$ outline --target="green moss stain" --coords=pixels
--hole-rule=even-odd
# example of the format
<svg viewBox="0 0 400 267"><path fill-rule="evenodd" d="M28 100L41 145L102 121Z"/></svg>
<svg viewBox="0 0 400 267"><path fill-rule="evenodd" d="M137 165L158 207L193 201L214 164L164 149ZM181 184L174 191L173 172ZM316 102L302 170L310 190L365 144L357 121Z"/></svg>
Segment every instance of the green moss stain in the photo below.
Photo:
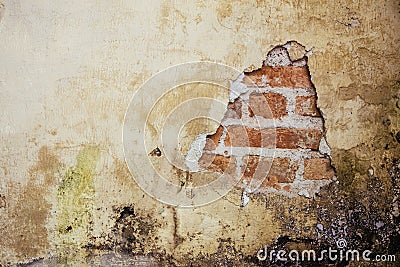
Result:
<svg viewBox="0 0 400 267"><path fill-rule="evenodd" d="M84 246L86 245L92 231L93 201L95 191L94 186L94 179L96 168L100 155L100 151L98 147L94 146L86 146L78 153L76 166L68 168L57 190L57 222L56 229L58 238L57 249L60 259L68 260L70 258L76 258Z"/></svg>

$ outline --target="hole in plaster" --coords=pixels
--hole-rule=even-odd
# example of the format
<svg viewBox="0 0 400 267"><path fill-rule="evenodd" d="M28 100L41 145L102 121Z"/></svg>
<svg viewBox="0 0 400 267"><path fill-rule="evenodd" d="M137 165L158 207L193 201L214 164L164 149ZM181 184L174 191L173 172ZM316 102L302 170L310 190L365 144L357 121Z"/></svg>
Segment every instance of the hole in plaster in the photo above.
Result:
<svg viewBox="0 0 400 267"><path fill-rule="evenodd" d="M152 150L149 154L151 156L155 156L160 157L162 154L161 149L160 151L159 147L156 147L156 148Z"/></svg>
<svg viewBox="0 0 400 267"><path fill-rule="evenodd" d="M235 158L232 175L239 180L237 187L243 188L242 207L249 202L248 193L256 192L267 193L273 192L291 197L298 196L313 197L322 187L336 178L334 169L331 165L331 151L325 137L324 119L321 112L317 106L317 95L307 66L308 58L313 52L295 41L290 41L285 44L277 46L270 51L259 69L252 69L239 75L237 79L231 82L229 102L220 126L214 134L200 134L191 145L186 157L186 164L191 172L216 172L223 173L228 169L227 157ZM271 139L269 143L260 142L260 136L270 130L275 131L276 140ZM241 142L242 134L246 136L248 143ZM256 172L261 178L254 182ZM236 131L237 127L242 127L242 131ZM240 141L234 143L235 138ZM208 161L205 165L204 159Z"/></svg>

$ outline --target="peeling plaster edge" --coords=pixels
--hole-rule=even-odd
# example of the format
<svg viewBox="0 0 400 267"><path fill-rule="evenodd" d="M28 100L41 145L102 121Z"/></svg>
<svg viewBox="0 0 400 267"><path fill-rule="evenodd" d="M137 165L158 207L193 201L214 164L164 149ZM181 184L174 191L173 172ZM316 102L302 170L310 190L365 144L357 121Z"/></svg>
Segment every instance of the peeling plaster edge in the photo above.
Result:
<svg viewBox="0 0 400 267"><path fill-rule="evenodd" d="M258 188L254 191L246 185L243 187L241 207L245 206L250 200L248 194L267 193L273 193L286 196L290 198L301 196L308 198L314 197L319 192L321 187L326 185L337 179L336 174L332 179L326 180L305 180L303 176L304 172L304 158L319 157L321 158L328 157L332 163L331 150L326 140L326 133L324 125L326 118L324 114L317 105L318 110L322 117L312 117L306 118L295 113L296 96L309 96L314 95L319 98L313 84L311 88L299 88L271 87L265 80L265 85L257 86L247 86L243 81L245 77L245 70L236 79L230 82L230 92L229 103L232 103L240 97L244 101L249 100L250 94L254 92L261 93L266 93L270 92L282 94L289 101L286 107L287 115L280 119L268 119L257 116L253 119L233 119L231 118L225 119L226 111L220 125L224 127L236 125L257 128L317 129L322 131L322 137L319 146L318 151L312 151L308 149L300 149L294 152L283 149L249 148L245 148L231 147L227 148L223 145L226 134L225 128L218 145L213 154L225 156L237 156L236 161L241 162L243 156L256 155L277 158L284 157L297 160L299 163L299 167L296 172L296 179L291 183L286 184L291 186L289 191L279 190L272 187L264 188ZM283 45L276 46L268 53L266 58L261 66L307 66L308 57L313 54L313 48L307 50L295 41L289 41ZM191 145L190 149L186 157L186 164L191 171L206 171L199 168L198 161L201 157L202 153L208 153L202 150L199 152L198 147L204 149L207 135L212 134L216 132L207 134L203 133L197 136L195 141ZM297 59L291 59L288 51L295 42L303 48L303 56ZM277 51L277 57L270 56ZM190 162L196 157L197 163ZM308 73L311 79L312 81L311 73ZM286 185L284 182L279 184ZM240 169L239 165L236 169Z"/></svg>

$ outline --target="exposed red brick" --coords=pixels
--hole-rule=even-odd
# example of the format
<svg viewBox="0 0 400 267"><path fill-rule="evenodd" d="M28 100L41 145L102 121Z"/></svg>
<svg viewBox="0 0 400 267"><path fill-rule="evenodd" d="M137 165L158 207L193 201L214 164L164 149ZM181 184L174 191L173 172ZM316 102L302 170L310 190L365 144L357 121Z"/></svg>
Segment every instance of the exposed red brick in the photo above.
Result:
<svg viewBox="0 0 400 267"><path fill-rule="evenodd" d="M312 84L310 78L307 68L303 66L291 66L279 67L263 66L262 68L245 74L249 79L244 79L244 83L249 86L255 86L250 82L254 82L258 86L262 86L269 85L273 87L303 88L312 88ZM263 77L264 75L267 83L263 82Z"/></svg>
<svg viewBox="0 0 400 267"><path fill-rule="evenodd" d="M319 144L322 137L322 131L313 129L285 129L281 128L277 129L255 129L242 126L230 126L228 129L229 136L225 138L225 146L242 147L258 147L295 149L300 148L318 150Z"/></svg>
<svg viewBox="0 0 400 267"><path fill-rule="evenodd" d="M283 95L276 93L268 92L270 93L252 93L249 98L249 107L250 117L253 117L254 115L259 116L270 119L271 118L280 118L287 115L286 106L286 99Z"/></svg>
<svg viewBox="0 0 400 267"><path fill-rule="evenodd" d="M215 149L218 145L218 143L223 133L224 129L224 127L223 126L219 126L216 131L213 135L207 135L206 139L206 143L204 149L205 150L212 151L210 150L215 150Z"/></svg>
<svg viewBox="0 0 400 267"><path fill-rule="evenodd" d="M226 113L225 118L231 118L238 119L242 118L242 102L239 97L233 102L229 102L228 107L228 109Z"/></svg>
<svg viewBox="0 0 400 267"><path fill-rule="evenodd" d="M233 174L235 171L235 157L231 156L232 157L225 157L220 155L208 154L204 153L200 159L199 160L199 165L202 169L206 169L210 171L222 173L229 172L227 173Z"/></svg>
<svg viewBox="0 0 400 267"><path fill-rule="evenodd" d="M311 180L331 179L334 175L334 170L331 166L330 161L330 159L326 158L314 158L310 159L305 159L304 162L304 179Z"/></svg>
<svg viewBox="0 0 400 267"><path fill-rule="evenodd" d="M278 190L282 189L281 188L280 184L278 183L274 180L268 180L270 181L266 182L266 180L263 181L267 183L263 184L262 183L262 188L263 186L265 187L270 186Z"/></svg>
<svg viewBox="0 0 400 267"><path fill-rule="evenodd" d="M259 184L262 188L274 188L283 192L296 192L299 188L291 188L296 177L296 173L302 176L298 182L303 183L303 179L316 180L331 179L335 174L328 158L318 158L322 155L318 150L323 133L322 129L315 129L319 122L312 126L313 120L306 124L302 124L302 120L284 128L264 128L254 125L255 119L244 118L242 125L233 125L245 116L256 117L261 117L269 119L280 119L291 115L287 113L288 101L285 89L279 87L292 88L306 88L310 89L313 87L307 66L303 65L308 63L304 54L304 47L300 47L302 52L300 57L303 62L289 66L264 66L254 71L246 72L243 83L249 86L270 87L275 87L273 92L262 92L251 89L248 100L237 98L233 103L229 103L224 119L223 125L218 128L215 134L207 136L205 151L199 161L200 167L204 170L227 174L231 177L235 177L232 181L236 182L236 178L241 178L242 182L237 186L253 188ZM269 158L253 155L248 155L250 151L239 149L241 155L246 152L246 156L241 157L241 166L236 166L236 158L230 154L235 155L237 150L232 148L271 148L286 149L297 156L288 158ZM295 95L295 113L300 116L317 117L322 117L316 105L316 95L304 96L300 93ZM224 144L227 148L224 152L225 156L211 154L221 141L221 137L226 133ZM304 172L298 173L299 167L299 161L303 165L304 159ZM307 159L302 156L302 149L312 150L307 153ZM236 177L237 167L241 167L242 177ZM281 53L277 50L277 54L268 54L270 58ZM245 103L249 105L248 110L243 110ZM298 91L287 89L294 93Z"/></svg>
<svg viewBox="0 0 400 267"><path fill-rule="evenodd" d="M276 129L276 148L284 148L291 149L302 148L307 149L318 150L320 141L322 137L322 131L314 129L283 129L279 128L281 129Z"/></svg>
<svg viewBox="0 0 400 267"><path fill-rule="evenodd" d="M244 179L245 178L253 178L257 169L258 166L259 170L259 174L261 173L262 175L267 174L272 165L273 159L269 158L264 158L257 156L248 156L244 158L243 159L242 171ZM265 177L260 177L263 178Z"/></svg>
<svg viewBox="0 0 400 267"><path fill-rule="evenodd" d="M283 190L286 190L284 191L289 192L291 187L290 185L285 185L284 187L283 185Z"/></svg>
<svg viewBox="0 0 400 267"><path fill-rule="evenodd" d="M263 130L258 129L250 128L242 126L229 126L227 129L228 133L225 139L225 146L242 147L259 147L274 148L275 140L275 129L261 129Z"/></svg>
<svg viewBox="0 0 400 267"><path fill-rule="evenodd" d="M300 115L307 116L313 116L317 117L321 116L320 113L317 108L316 101L316 97L317 96L314 95L310 96L296 96L296 113Z"/></svg>
<svg viewBox="0 0 400 267"><path fill-rule="evenodd" d="M298 163L291 163L290 158L274 158L274 159L262 157L254 156L248 156L243 159L242 173L245 179L255 179L259 181L263 180L261 187L262 186L273 186L279 183L289 183L293 182L295 178L295 174L298 168Z"/></svg>
<svg viewBox="0 0 400 267"><path fill-rule="evenodd" d="M278 182L283 183L288 183L293 182L295 178L295 174L298 168L298 164L296 163L291 163L289 158L274 158L272 166L269 173L268 172L268 177L276 179Z"/></svg>

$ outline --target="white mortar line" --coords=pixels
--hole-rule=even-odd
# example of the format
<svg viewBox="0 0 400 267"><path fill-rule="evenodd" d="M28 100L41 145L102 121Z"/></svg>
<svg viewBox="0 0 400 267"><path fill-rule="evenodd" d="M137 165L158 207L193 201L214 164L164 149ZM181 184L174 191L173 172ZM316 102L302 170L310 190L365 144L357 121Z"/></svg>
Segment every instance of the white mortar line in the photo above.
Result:
<svg viewBox="0 0 400 267"><path fill-rule="evenodd" d="M286 97L286 109L288 116L292 117L295 113L296 103L296 97L297 95L292 94L288 94L284 97Z"/></svg>
<svg viewBox="0 0 400 267"><path fill-rule="evenodd" d="M293 181L304 181L304 158L302 158L300 157L297 162L298 164L298 170L296 171L295 180Z"/></svg>
<svg viewBox="0 0 400 267"><path fill-rule="evenodd" d="M301 116L296 114L292 114L279 119L267 119L262 117L256 116L248 118L242 116L242 119L238 119L228 118L222 121L221 125L226 127L229 126L243 126L256 129L265 128L278 128L301 129L317 129L323 131L323 121L321 117Z"/></svg>
<svg viewBox="0 0 400 267"><path fill-rule="evenodd" d="M218 146L216 150L210 151L203 151L203 153L221 155L227 157L232 156L241 157L250 155L259 156L270 158L285 158L298 159L302 157L305 158L324 158L325 156L317 151L313 151L309 149L285 149L275 148L277 149L269 148L245 147L232 147Z"/></svg>
<svg viewBox="0 0 400 267"><path fill-rule="evenodd" d="M316 94L314 89L312 88L298 88L278 87L253 87L247 86L248 91L252 92L265 93L271 92L285 95L288 94L294 94L300 96L307 96L314 95Z"/></svg>

